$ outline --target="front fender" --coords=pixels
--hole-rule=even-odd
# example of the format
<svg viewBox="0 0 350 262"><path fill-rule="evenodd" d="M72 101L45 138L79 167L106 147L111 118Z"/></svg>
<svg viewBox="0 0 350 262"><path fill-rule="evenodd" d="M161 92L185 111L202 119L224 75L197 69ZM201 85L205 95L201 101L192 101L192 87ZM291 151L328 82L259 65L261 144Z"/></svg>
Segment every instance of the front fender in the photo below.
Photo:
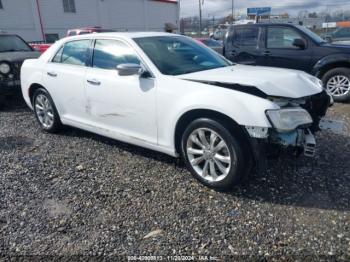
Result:
<svg viewBox="0 0 350 262"><path fill-rule="evenodd" d="M278 109L277 105L266 99L252 95L237 91L215 86L172 78L172 86L159 84L158 97L158 141L159 145L175 149L174 141L176 126L180 118L189 111L196 110L211 110L223 114L232 119L241 126L254 126L271 128L271 126L264 112L269 109Z"/></svg>
<svg viewBox="0 0 350 262"><path fill-rule="evenodd" d="M328 65L336 63L349 63L350 65L350 54L342 53L337 53L339 54L334 54L324 57L317 62L313 68L312 73L314 75L318 77L319 77L322 71L322 67L323 68Z"/></svg>

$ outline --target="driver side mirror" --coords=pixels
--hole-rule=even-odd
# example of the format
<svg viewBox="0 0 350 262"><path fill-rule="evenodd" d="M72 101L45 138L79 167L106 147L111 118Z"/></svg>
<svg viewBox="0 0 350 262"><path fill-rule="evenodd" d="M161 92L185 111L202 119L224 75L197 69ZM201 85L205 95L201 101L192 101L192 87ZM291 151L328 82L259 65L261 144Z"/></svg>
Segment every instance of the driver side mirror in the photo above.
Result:
<svg viewBox="0 0 350 262"><path fill-rule="evenodd" d="M117 70L120 76L125 76L138 75L142 75L145 71L142 66L138 64L126 63L125 64L121 64L116 67Z"/></svg>
<svg viewBox="0 0 350 262"><path fill-rule="evenodd" d="M295 39L293 42L293 46L295 46L301 49L305 49L306 47L306 43L303 39L299 38Z"/></svg>

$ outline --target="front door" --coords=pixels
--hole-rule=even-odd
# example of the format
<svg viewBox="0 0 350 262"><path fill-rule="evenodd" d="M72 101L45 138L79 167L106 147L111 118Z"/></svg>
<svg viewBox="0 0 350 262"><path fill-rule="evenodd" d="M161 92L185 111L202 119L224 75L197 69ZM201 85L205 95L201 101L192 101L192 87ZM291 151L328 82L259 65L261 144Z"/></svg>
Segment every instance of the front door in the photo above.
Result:
<svg viewBox="0 0 350 262"><path fill-rule="evenodd" d="M268 26L266 34L266 50L263 52L266 57L268 66L286 68L295 69L304 71L309 72L311 69L311 64L313 53L311 48L309 48L309 44L307 40L302 36L300 32L291 27L283 26ZM293 45L295 39L300 39L304 40L305 44L305 48L301 48Z"/></svg>
<svg viewBox="0 0 350 262"><path fill-rule="evenodd" d="M155 99L156 87L155 78L145 78L139 75L123 76L119 75L116 67L121 64L141 64L140 60L135 53L133 48L128 44L120 40L99 39L95 43L91 68L88 69L86 76L86 110L93 125L133 139L137 139L151 143L156 144L157 140L156 103Z"/></svg>

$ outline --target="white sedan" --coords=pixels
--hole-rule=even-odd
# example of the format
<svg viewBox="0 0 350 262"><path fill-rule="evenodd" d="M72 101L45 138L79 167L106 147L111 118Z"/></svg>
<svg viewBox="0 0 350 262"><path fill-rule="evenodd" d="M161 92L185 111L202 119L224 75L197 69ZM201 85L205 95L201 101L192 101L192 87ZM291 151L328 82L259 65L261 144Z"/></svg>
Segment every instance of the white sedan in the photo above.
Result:
<svg viewBox="0 0 350 262"><path fill-rule="evenodd" d="M21 76L23 96L29 107L33 110L42 129L48 132L57 132L62 124L77 127L101 135L168 154L175 157L182 156L190 172L205 185L218 189L227 189L236 184L255 167L261 167L266 154L281 148L288 148L308 156L313 156L316 144L314 134L319 128L319 123L331 102L331 98L324 90L320 80L303 72L283 69L258 67L233 64L210 49L187 37L163 33L105 33L65 38L56 43L38 59L26 60L22 67Z"/></svg>

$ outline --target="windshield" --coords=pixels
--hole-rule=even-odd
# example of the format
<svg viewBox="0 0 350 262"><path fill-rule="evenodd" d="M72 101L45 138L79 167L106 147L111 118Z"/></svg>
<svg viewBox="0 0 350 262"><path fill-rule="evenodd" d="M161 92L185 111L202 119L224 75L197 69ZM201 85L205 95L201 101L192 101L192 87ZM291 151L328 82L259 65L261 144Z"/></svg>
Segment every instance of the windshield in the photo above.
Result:
<svg viewBox="0 0 350 262"><path fill-rule="evenodd" d="M307 28L303 26L297 26L298 28L306 34L314 41L317 43L323 43L326 41L324 40L318 35Z"/></svg>
<svg viewBox="0 0 350 262"><path fill-rule="evenodd" d="M28 44L23 41L20 37L13 35L0 35L0 52L6 52L25 51L32 51L32 50L28 45Z"/></svg>
<svg viewBox="0 0 350 262"><path fill-rule="evenodd" d="M176 36L163 36L157 37L136 38L135 41L148 56L156 66L162 74L169 75L178 75L213 69L232 65L232 63L212 51L208 48L197 43L193 40L186 37Z"/></svg>

